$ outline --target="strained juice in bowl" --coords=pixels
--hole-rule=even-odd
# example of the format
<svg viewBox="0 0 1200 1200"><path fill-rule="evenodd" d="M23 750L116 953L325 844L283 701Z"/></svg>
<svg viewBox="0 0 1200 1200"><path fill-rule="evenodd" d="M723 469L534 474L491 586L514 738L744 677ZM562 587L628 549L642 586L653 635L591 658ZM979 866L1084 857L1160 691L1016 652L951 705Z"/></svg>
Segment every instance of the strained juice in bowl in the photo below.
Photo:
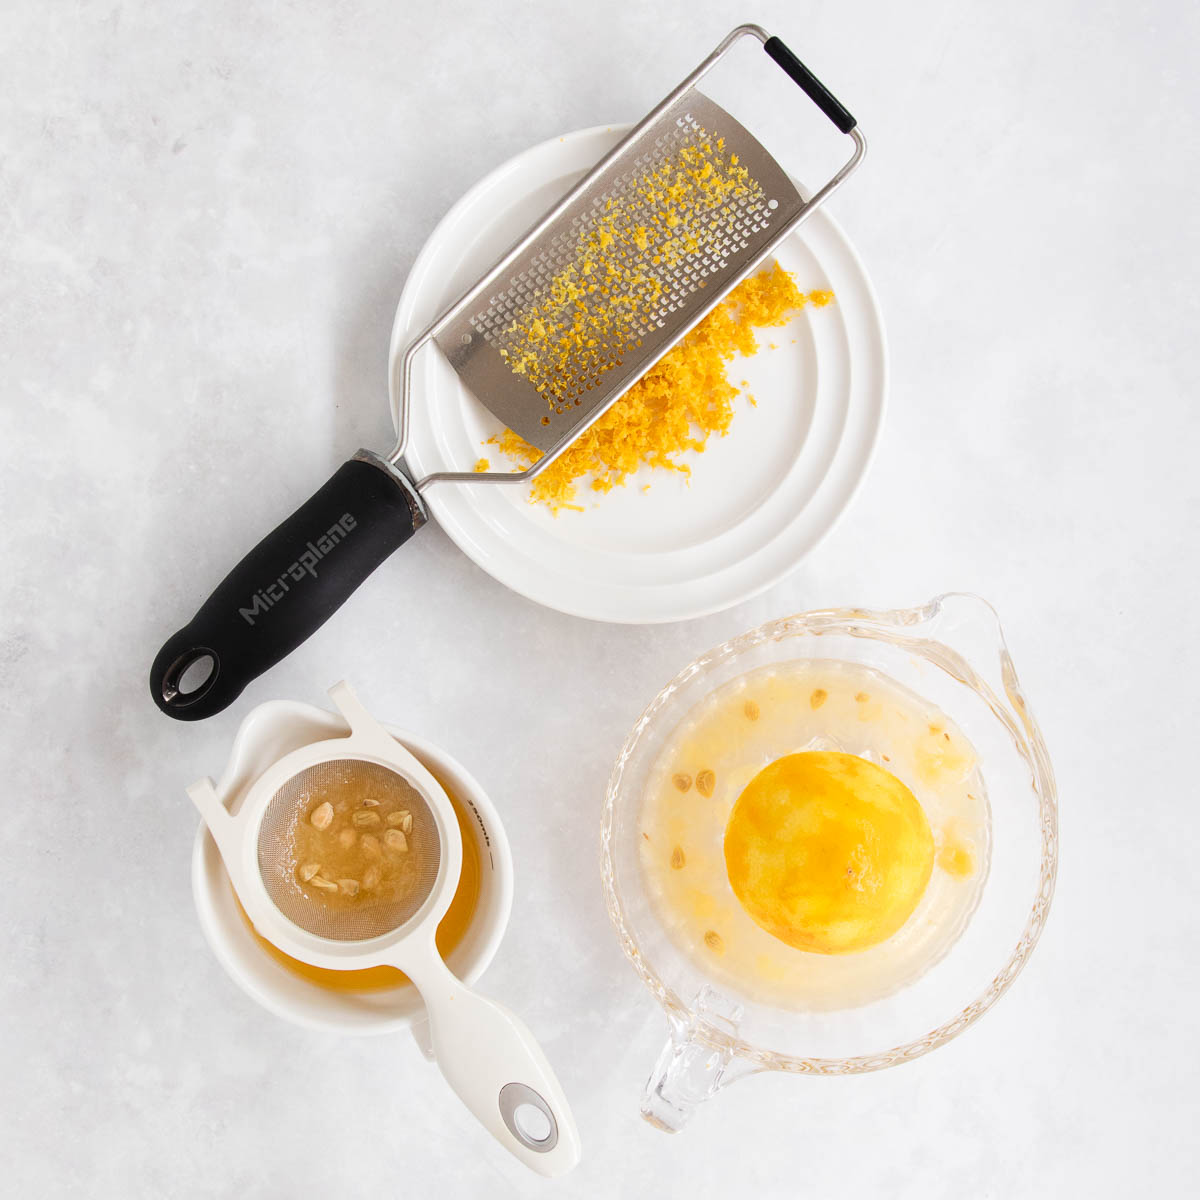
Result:
<svg viewBox="0 0 1200 1200"><path fill-rule="evenodd" d="M692 709L672 732L648 775L640 819L639 855L647 892L672 941L722 990L749 1001L795 1010L828 1011L871 1003L914 980L943 956L966 926L984 888L990 853L989 809L977 754L963 733L943 712L875 669L843 660L802 659L758 668L721 686ZM813 927L789 938L763 909L812 914ZM784 807L778 827L762 828L763 816L789 779L802 803ZM794 838L805 850L791 861L785 838ZM753 877L755 897L749 896L745 873ZM754 804L765 787L767 809Z"/></svg>
<svg viewBox="0 0 1200 1200"><path fill-rule="evenodd" d="M447 793L455 812L462 839L462 868L457 888L449 908L437 929L436 942L440 954L445 958L459 945L473 922L479 901L482 877L477 823L443 778L432 772ZM402 972L391 966L377 966L352 970L331 970L302 962L289 956L258 934L246 917L239 903L238 909L260 947L272 958L298 977L329 990L345 992L370 992L409 986L410 982ZM305 829L302 845L298 847L298 866L302 871L314 857L313 834ZM387 814L380 816L379 829L364 826L358 836L360 846L364 837L377 836L388 829ZM359 801L353 811L372 811L361 807L361 797L346 797L347 802ZM337 845L347 860L353 850ZM310 808L317 809L324 798L314 798L315 802ZM402 825L398 822L392 827L403 833ZM331 825L327 832L340 833ZM371 869L369 858L365 869Z"/></svg>

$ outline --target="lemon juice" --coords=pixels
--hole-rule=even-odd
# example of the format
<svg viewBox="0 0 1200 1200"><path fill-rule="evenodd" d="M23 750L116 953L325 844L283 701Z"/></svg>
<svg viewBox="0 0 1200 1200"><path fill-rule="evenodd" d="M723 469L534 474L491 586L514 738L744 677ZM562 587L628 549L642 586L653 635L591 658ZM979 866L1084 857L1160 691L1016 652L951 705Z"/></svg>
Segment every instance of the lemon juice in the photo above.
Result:
<svg viewBox="0 0 1200 1200"><path fill-rule="evenodd" d="M908 983L940 958L966 926L988 874L989 808L974 748L941 711L872 668L834 660L800 660L751 671L720 688L695 707L672 733L650 773L639 824L641 865L658 914L677 946L720 986L748 1000L793 1009L827 1010L868 1003Z"/></svg>

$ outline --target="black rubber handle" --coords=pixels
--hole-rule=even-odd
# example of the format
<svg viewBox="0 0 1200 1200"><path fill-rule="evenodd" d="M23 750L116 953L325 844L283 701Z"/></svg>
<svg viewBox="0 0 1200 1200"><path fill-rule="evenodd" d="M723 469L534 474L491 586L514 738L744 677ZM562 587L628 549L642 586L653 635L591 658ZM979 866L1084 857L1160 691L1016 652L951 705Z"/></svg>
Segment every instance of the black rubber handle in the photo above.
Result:
<svg viewBox="0 0 1200 1200"><path fill-rule="evenodd" d="M788 48L778 37L771 37L764 44L765 51L817 105L841 133L848 134L855 126L857 121L820 81Z"/></svg>
<svg viewBox="0 0 1200 1200"><path fill-rule="evenodd" d="M415 491L380 465L357 459L345 463L319 491L245 556L185 627L169 638L151 665L150 684L154 701L163 712L179 720L198 720L220 712L238 697L245 686L301 644L337 610L382 561L412 536L427 518ZM209 657L214 661L205 681L185 693L180 682L189 667Z"/></svg>

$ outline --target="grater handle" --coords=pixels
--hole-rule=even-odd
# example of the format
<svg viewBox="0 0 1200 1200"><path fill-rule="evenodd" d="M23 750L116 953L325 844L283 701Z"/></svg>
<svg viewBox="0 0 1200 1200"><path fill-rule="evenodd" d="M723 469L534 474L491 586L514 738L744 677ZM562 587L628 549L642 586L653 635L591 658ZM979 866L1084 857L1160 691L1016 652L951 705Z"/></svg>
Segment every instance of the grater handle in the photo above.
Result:
<svg viewBox="0 0 1200 1200"><path fill-rule="evenodd" d="M152 698L164 713L179 720L199 720L224 710L255 679L312 635L354 592L385 558L410 538L426 519L426 512L411 483L368 452L360 451L302 506L252 549L221 583L188 624L171 636L156 656L149 675ZM185 692L187 669L208 660L208 675Z"/></svg>
<svg viewBox="0 0 1200 1200"><path fill-rule="evenodd" d="M855 127L857 122L853 116L788 47L778 37L772 36L764 44L765 51L815 103L842 134L849 134Z"/></svg>

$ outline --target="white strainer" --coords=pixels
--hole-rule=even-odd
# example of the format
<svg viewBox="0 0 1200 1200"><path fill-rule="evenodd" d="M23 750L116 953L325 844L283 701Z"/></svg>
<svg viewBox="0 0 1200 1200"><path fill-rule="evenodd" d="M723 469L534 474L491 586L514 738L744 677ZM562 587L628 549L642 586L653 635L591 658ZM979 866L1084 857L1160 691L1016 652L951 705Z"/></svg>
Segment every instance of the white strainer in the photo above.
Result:
<svg viewBox="0 0 1200 1200"><path fill-rule="evenodd" d="M212 779L204 778L187 789L216 843L239 900L258 933L286 954L318 967L344 971L388 964L406 973L426 1005L435 1057L446 1080L482 1124L513 1154L542 1175L555 1176L570 1170L580 1160L579 1138L568 1104L547 1060L524 1023L500 1005L473 992L450 972L436 948L435 933L456 891L462 864L461 832L450 800L431 774L366 711L344 681L328 693L350 726L350 735L311 744L283 757L257 780L234 815L218 799ZM413 815L411 869L398 885L379 897L335 897L327 903L309 896L297 883L290 840L296 814L308 806L313 795L368 784L374 796L398 801Z"/></svg>

